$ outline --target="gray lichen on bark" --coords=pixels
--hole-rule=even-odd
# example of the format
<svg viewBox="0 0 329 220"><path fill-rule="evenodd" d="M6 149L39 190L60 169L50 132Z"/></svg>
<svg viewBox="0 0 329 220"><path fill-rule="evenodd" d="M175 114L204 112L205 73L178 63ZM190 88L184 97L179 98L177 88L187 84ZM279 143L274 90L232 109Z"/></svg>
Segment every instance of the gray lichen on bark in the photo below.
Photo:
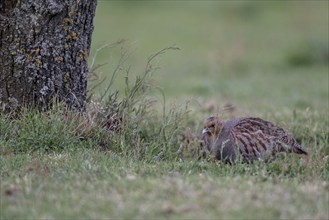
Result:
<svg viewBox="0 0 329 220"><path fill-rule="evenodd" d="M84 110L87 88L87 79L89 71L87 64L93 28L93 19L96 7L96 0L4 0L0 5L0 101L3 109L9 110L24 106L36 106L41 110L46 110L54 98L65 103L70 107L79 111Z"/></svg>

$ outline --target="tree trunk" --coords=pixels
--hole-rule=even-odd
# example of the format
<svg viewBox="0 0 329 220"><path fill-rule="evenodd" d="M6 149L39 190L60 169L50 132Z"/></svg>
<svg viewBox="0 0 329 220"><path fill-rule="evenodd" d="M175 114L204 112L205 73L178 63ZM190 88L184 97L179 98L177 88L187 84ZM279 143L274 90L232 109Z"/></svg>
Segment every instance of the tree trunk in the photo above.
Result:
<svg viewBox="0 0 329 220"><path fill-rule="evenodd" d="M53 100L59 100L74 110L83 111L85 106L87 87L88 68L87 63L93 29L93 19L96 7L96 0L0 0L0 106L2 110L11 110L23 107L37 107L42 111L48 108L51 104Z"/></svg>

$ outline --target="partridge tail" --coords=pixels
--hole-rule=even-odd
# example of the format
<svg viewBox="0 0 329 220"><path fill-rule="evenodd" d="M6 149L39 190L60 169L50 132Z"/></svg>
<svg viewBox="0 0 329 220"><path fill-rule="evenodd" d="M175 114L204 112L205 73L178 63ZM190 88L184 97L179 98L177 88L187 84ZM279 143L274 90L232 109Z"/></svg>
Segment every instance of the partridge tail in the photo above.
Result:
<svg viewBox="0 0 329 220"><path fill-rule="evenodd" d="M296 146L294 146L291 151L294 153L308 155L308 154L305 150L300 147Z"/></svg>

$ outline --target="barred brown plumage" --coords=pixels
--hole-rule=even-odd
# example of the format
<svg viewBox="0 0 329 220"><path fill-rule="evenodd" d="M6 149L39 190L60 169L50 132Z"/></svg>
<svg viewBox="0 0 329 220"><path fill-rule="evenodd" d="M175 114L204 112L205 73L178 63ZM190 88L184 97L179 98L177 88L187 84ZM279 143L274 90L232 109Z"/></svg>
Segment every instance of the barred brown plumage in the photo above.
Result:
<svg viewBox="0 0 329 220"><path fill-rule="evenodd" d="M268 121L255 117L241 118L223 122L216 116L211 116L206 119L204 123L204 128L202 133L203 145L204 148L215 155L217 159L229 163L233 162L240 158L246 162L251 162L255 160L263 159L266 161L270 161L274 159L279 152L290 152L307 155L307 153L297 142L290 133Z"/></svg>

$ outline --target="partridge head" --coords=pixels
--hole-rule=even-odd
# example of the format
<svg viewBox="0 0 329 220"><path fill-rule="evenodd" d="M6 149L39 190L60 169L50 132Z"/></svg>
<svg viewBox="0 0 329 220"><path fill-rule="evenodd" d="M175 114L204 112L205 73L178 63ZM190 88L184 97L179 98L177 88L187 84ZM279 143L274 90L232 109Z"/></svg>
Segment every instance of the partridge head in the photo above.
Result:
<svg viewBox="0 0 329 220"><path fill-rule="evenodd" d="M212 137L217 137L220 133L223 127L223 123L220 121L218 117L212 116L210 117L208 117L204 122L204 128L202 132L202 135Z"/></svg>

